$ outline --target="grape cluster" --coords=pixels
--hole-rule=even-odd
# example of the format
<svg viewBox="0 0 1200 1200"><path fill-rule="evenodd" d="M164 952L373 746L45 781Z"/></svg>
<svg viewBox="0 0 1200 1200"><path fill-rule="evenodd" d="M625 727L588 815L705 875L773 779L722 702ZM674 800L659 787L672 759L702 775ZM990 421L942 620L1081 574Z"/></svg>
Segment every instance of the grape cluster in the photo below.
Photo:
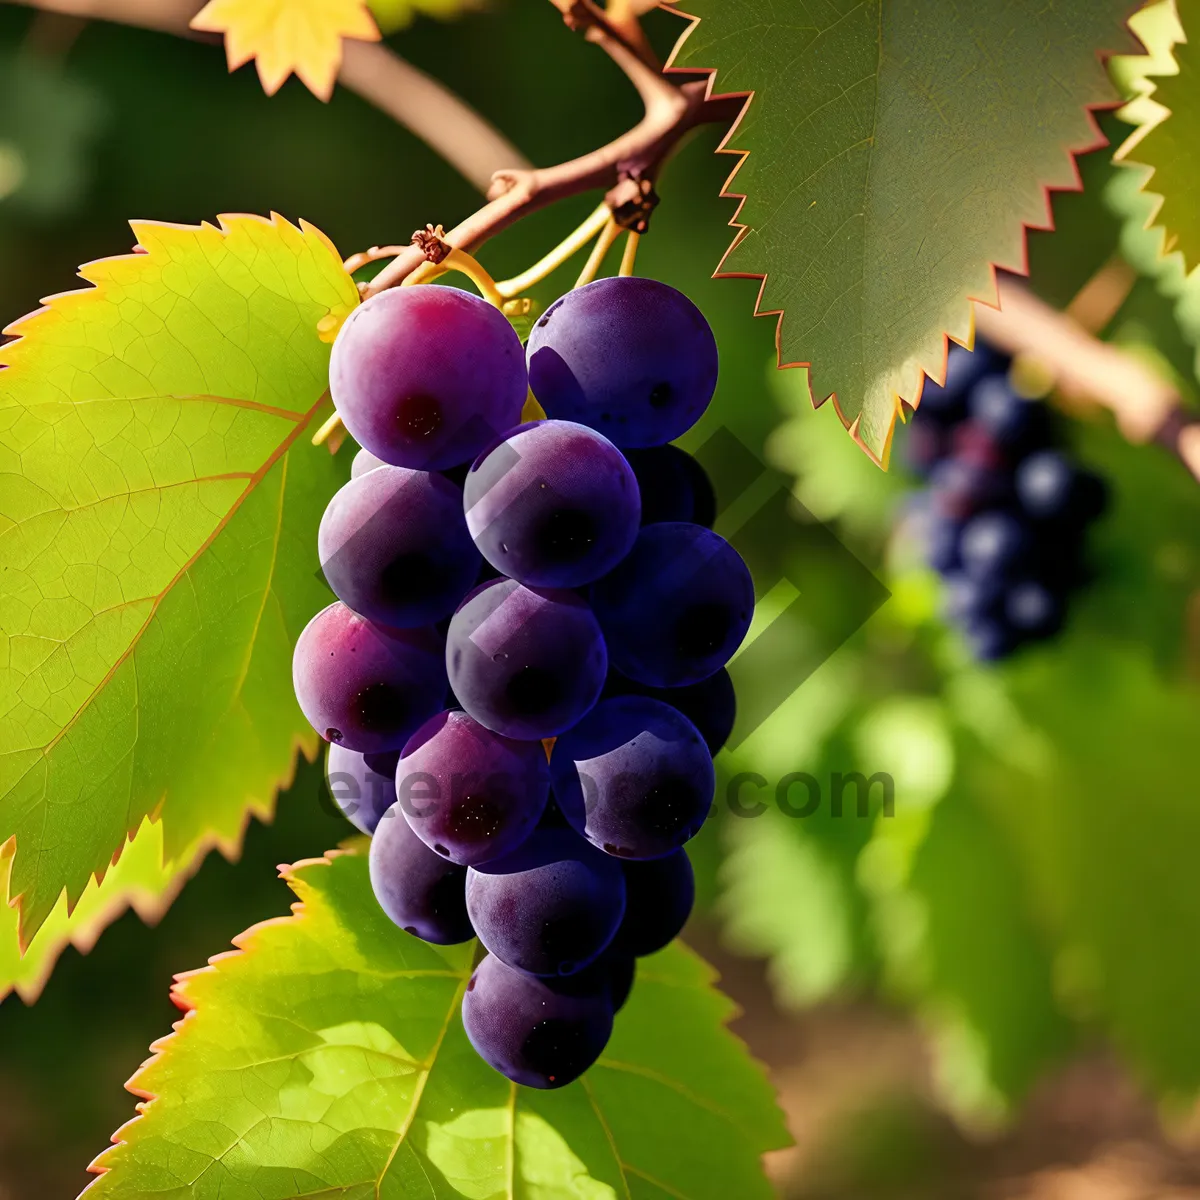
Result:
<svg viewBox="0 0 1200 1200"><path fill-rule="evenodd" d="M927 383L906 444L909 463L927 482L917 512L926 561L944 578L943 605L945 618L962 630L976 659L988 661L1006 657L1022 645L1054 635L1062 625L1069 596L1085 579L1082 554L1087 526L1103 511L1107 497L1102 479L1076 465L1061 443L1046 405L1020 396L1009 383L1009 360L986 346L972 353L955 345L949 353L945 386Z"/></svg>
<svg viewBox="0 0 1200 1200"><path fill-rule="evenodd" d="M716 511L712 488L696 460L668 443L693 425L713 397L717 373L716 343L700 311L675 289L640 277L599 280L564 296L538 319L525 351L502 313L466 292L431 286L392 289L367 300L347 321L332 350L331 389L339 414L361 446L349 481L329 504L319 531L320 564L338 600L314 618L299 638L294 658L294 687L305 716L328 742L329 790L359 828L373 834L369 869L377 900L394 923L431 943L452 944L477 936L487 951L463 995L464 1026L479 1055L512 1080L535 1087L559 1087L578 1077L601 1053L634 979L635 958L661 949L679 933L692 908L694 881L684 845L707 819L714 792L713 758L733 728L735 696L725 665L747 633L755 601L749 572L736 551L710 528ZM549 418L521 421L530 390Z"/></svg>

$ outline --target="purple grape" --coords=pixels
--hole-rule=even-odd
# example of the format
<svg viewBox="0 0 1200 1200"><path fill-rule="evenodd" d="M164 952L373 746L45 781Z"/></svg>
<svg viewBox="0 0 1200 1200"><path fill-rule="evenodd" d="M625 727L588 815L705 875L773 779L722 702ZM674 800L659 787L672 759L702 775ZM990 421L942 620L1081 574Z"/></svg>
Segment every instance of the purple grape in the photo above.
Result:
<svg viewBox="0 0 1200 1200"><path fill-rule="evenodd" d="M537 322L528 340L529 381L533 392L549 416L589 425L623 448L667 444L689 429L705 411L715 391L718 369L717 345L704 315L682 293L658 281L639 277L604 278L572 291L550 306Z"/></svg>
<svg viewBox="0 0 1200 1200"><path fill-rule="evenodd" d="M937 464L945 459L949 451L949 438L945 428L932 419L920 420L921 408L912 424L904 441L905 459L911 471L922 477L927 477Z"/></svg>
<svg viewBox="0 0 1200 1200"><path fill-rule="evenodd" d="M966 394L977 381L1003 367L1002 360L988 347L981 345L973 352L959 345L950 345L947 357L946 383L941 386L928 377L924 382L917 411L925 421L947 426L956 424L964 418L966 411Z"/></svg>
<svg viewBox="0 0 1200 1200"><path fill-rule="evenodd" d="M469 594L453 617L447 637L447 665L453 693L465 711L486 728L516 740L533 741L562 734L593 707L601 691L608 666L604 638L591 610L573 591L531 590L507 578L484 584Z"/></svg>
<svg viewBox="0 0 1200 1200"><path fill-rule="evenodd" d="M1004 593L1002 585L998 580L989 577L981 578L973 577L961 572L954 572L945 576L942 604L944 619L959 625L966 625L1000 616L1003 607Z"/></svg>
<svg viewBox="0 0 1200 1200"><path fill-rule="evenodd" d="M573 729L555 741L550 766L555 796L570 826L606 853L624 858L647 859L670 854L697 833L707 817L713 800L715 780L711 756L697 729L682 714L664 703L643 697L627 696L603 701Z"/></svg>
<svg viewBox="0 0 1200 1200"><path fill-rule="evenodd" d="M641 508L635 473L619 450L600 434L578 423L546 420L517 427L473 464L465 482L464 501L468 529L483 557L506 575L530 587L571 588L590 583L615 566L628 552L637 535Z"/></svg>
<svg viewBox="0 0 1200 1200"><path fill-rule="evenodd" d="M1028 580L1013 585L1004 597L1003 612L1007 622L1017 633L1029 638L1040 638L1050 636L1060 628L1064 614L1062 598L1042 583Z"/></svg>
<svg viewBox="0 0 1200 1200"><path fill-rule="evenodd" d="M687 853L681 849L672 854L650 861L631 861L624 864L627 895L626 915L614 941L614 949L631 955L644 956L662 949L679 936L691 913L695 898L694 873Z"/></svg>
<svg viewBox="0 0 1200 1200"><path fill-rule="evenodd" d="M570 830L538 830L512 854L468 869L466 891L468 912L483 946L509 966L538 976L574 975L597 959L613 938L625 912L625 885L619 862L599 852Z"/></svg>
<svg viewBox="0 0 1200 1200"><path fill-rule="evenodd" d="M406 744L395 773L393 792L410 826L433 851L459 865L472 865L513 852L537 826L549 793L549 768L541 742L516 742L485 729L464 712L441 713L420 728Z"/></svg>
<svg viewBox="0 0 1200 1200"><path fill-rule="evenodd" d="M654 687L679 687L696 683L714 673L732 657L749 629L754 609L754 590L750 573L736 550L714 532L688 523L666 522L643 528L629 556L593 588L592 601L614 665L627 677Z"/></svg>
<svg viewBox="0 0 1200 1200"><path fill-rule="evenodd" d="M683 521L711 527L716 517L716 500L711 481L696 459L674 445L626 450L626 456L636 477L642 501L641 526L670 521Z"/></svg>
<svg viewBox="0 0 1200 1200"><path fill-rule="evenodd" d="M976 513L1003 500L1010 490L1010 480L1007 471L956 458L949 458L938 464L930 474L930 498L933 511L950 520L964 520Z"/></svg>
<svg viewBox="0 0 1200 1200"><path fill-rule="evenodd" d="M991 662L1007 657L1016 648L1017 640L1011 627L1000 618L990 618L971 623L965 630L968 645L974 657L981 662Z"/></svg>
<svg viewBox="0 0 1200 1200"><path fill-rule="evenodd" d="M500 432L518 423L527 395L527 380L520 340L500 310L465 291L439 286L385 289L353 310L337 336L330 361L330 388L334 403L348 431L362 447L391 465L438 471L470 460Z"/></svg>
<svg viewBox="0 0 1200 1200"><path fill-rule="evenodd" d="M1106 502L1104 484L1097 476L1079 469L1058 451L1048 450L1029 455L1017 467L1015 483L1017 496L1024 510L1034 519L1074 526L1082 526L1100 514Z"/></svg>
<svg viewBox="0 0 1200 1200"><path fill-rule="evenodd" d="M334 495L321 521L318 537L319 558L326 578L336 595L357 613L379 623L401 629L430 624L450 615L477 577L481 560L462 515L462 492L440 475L383 465L346 484Z"/></svg>
<svg viewBox="0 0 1200 1200"><path fill-rule="evenodd" d="M614 670L609 672L601 699L627 695L645 696L665 703L681 712L700 732L711 755L715 756L725 744L733 729L736 717L736 698L733 683L728 671L723 668L707 678L691 685L675 688L656 688L636 683Z"/></svg>
<svg viewBox="0 0 1200 1200"><path fill-rule="evenodd" d="M968 404L972 422L986 431L1002 446L1011 451L1024 453L1036 445L1044 444L1050 435L1045 405L1020 396L1014 391L1005 374L995 374L982 379L971 389Z"/></svg>
<svg viewBox="0 0 1200 1200"><path fill-rule="evenodd" d="M380 459L365 449L359 449L351 463L351 478L355 479L377 467L387 465Z"/></svg>
<svg viewBox="0 0 1200 1200"><path fill-rule="evenodd" d="M326 778L330 794L341 810L358 829L367 834L373 833L383 813L396 802L396 768L400 751L364 755L333 743L329 748L326 765Z"/></svg>
<svg viewBox="0 0 1200 1200"><path fill-rule="evenodd" d="M441 637L429 626L405 631L375 625L338 602L317 613L298 637L293 660L293 679L297 700L306 718L324 739L367 755L401 748L416 729L444 706L447 688Z"/></svg>
<svg viewBox="0 0 1200 1200"><path fill-rule="evenodd" d="M559 1088L573 1082L597 1060L612 1033L613 1004L607 987L587 993L515 971L490 954L479 963L467 987L462 1006L463 1025L474 1050L497 1071L517 1084L543 1089Z"/></svg>
<svg viewBox="0 0 1200 1200"><path fill-rule="evenodd" d="M450 863L429 849L410 827L396 804L379 821L371 843L369 857L370 878L377 901L391 920L407 932L426 941L438 944L456 944L470 939L474 933L467 913L465 897L466 868Z"/></svg>
<svg viewBox="0 0 1200 1200"><path fill-rule="evenodd" d="M960 554L965 572L974 577L983 579L1007 576L1030 555L1033 542L1026 527L1014 514L1003 511L983 513L971 519L963 528L960 544Z"/></svg>
<svg viewBox="0 0 1200 1200"><path fill-rule="evenodd" d="M614 953L611 949L606 955L610 977L610 993L614 1011L618 1012L623 1008L631 993L636 978L636 958L632 955Z"/></svg>

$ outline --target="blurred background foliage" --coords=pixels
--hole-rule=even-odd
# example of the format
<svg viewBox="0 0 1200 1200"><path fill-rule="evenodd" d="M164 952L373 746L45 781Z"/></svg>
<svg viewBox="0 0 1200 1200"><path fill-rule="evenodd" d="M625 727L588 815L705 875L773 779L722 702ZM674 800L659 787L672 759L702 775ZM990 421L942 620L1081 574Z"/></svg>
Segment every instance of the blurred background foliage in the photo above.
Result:
<svg viewBox="0 0 1200 1200"><path fill-rule="evenodd" d="M978 667L938 618L938 589L905 537L903 515L915 482L903 472L903 429L891 474L880 473L845 435L831 407L812 411L801 372L773 370L773 321L750 319L756 283L709 279L727 243L734 204L717 196L731 165L702 133L672 163L638 268L686 290L709 315L723 352L719 398L690 446L724 425L794 485L795 495L888 587L891 597L765 724L721 760L721 802L694 849L703 901L692 938L721 965L748 1012L739 1029L775 1069L800 1145L773 1166L785 1192L798 1198L1200 1196L1191 1114L1200 1081L1200 794L1193 780L1200 713L1200 492L1181 466L1154 447L1130 447L1098 411L1077 411L1071 429L1079 454L1109 481L1114 503L1092 539L1094 577L1061 638L998 667ZM129 249L128 217L194 222L225 212L278 212L314 222L347 254L474 208L474 191L423 144L345 91L324 106L293 80L268 100L250 68L228 78L219 50L138 31L55 19L0 4L0 316L10 321L73 283L76 264ZM285 910L289 898L273 867L334 846L349 830L332 812L318 768L303 768L271 824L253 826L236 865L212 854L154 930L127 913L86 957L68 950L35 1006L10 997L0 1008L0 1197L73 1197L85 1180L82 1168L133 1108L121 1084L175 1015L166 997L171 973L199 966L247 925ZM545 0L501 0L449 24L419 18L393 36L397 49L483 110L537 163L587 151L638 120L638 99L608 58L566 33ZM1102 150L1083 160L1084 193L1055 198L1058 232L1031 234L1032 284L1061 306L1116 255L1137 278L1103 335L1148 358L1194 397L1200 302L1142 227L1146 214L1134 173ZM529 219L489 244L483 258L497 278L525 267L587 214L595 198L580 198ZM832 804L832 779L855 771L894 780L894 810L857 806L852 788L839 815ZM785 816L773 801L776 782L799 771L821 783L822 804L805 820ZM796 560L791 573L828 608L853 604L854 574L811 570ZM744 771L767 779L762 815L739 818L724 800L729 781ZM649 31L665 47L681 27L675 17L652 14ZM570 267L537 289L543 303L571 284ZM1125 127L1106 116L1105 131L1119 141Z"/></svg>

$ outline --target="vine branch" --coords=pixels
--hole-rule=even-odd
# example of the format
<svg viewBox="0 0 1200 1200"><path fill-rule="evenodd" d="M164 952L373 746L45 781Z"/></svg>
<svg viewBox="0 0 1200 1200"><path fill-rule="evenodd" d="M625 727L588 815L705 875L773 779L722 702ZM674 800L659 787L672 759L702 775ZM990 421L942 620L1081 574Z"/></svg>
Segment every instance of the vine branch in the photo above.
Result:
<svg viewBox="0 0 1200 1200"><path fill-rule="evenodd" d="M1156 442L1172 452L1200 482L1200 420L1186 410L1176 389L1148 366L1118 348L1095 337L1071 316L1051 307L1014 279L1002 277L999 283L1000 309L976 305L976 328L992 345L1013 355L1028 355L1049 368L1064 398L1097 403L1114 413L1119 430L1132 443Z"/></svg>

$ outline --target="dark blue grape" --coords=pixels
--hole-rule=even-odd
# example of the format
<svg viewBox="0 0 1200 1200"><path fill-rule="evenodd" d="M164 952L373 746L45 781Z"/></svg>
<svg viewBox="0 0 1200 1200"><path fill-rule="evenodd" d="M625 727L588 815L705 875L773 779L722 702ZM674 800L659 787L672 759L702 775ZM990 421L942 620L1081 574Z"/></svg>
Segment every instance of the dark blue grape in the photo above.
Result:
<svg viewBox="0 0 1200 1200"><path fill-rule="evenodd" d="M925 378L917 411L918 419L946 426L957 424L966 416L967 393L974 384L985 375L1001 368L1002 360L989 348L980 344L973 353L958 344L950 345L947 357L946 383L941 386L930 378Z"/></svg>
<svg viewBox="0 0 1200 1200"><path fill-rule="evenodd" d="M326 780L331 797L351 822L364 833L373 833L383 813L396 802L396 768L400 751L364 755L340 745L330 745L326 765Z"/></svg>
<svg viewBox="0 0 1200 1200"><path fill-rule="evenodd" d="M666 703L681 712L700 732L711 755L715 756L724 745L732 731L736 717L736 698L733 683L728 671L723 668L707 678L691 685L675 688L657 688L637 683L614 670L609 672L602 698L630 695L645 696Z"/></svg>
<svg viewBox="0 0 1200 1200"><path fill-rule="evenodd" d="M448 862L426 846L411 828L396 804L379 821L372 840L369 853L370 878L376 898L389 918L408 933L437 944L453 944L469 940L474 934L467 912L465 896L466 868Z"/></svg>
<svg viewBox="0 0 1200 1200"><path fill-rule="evenodd" d="M905 461L914 473L924 478L946 457L950 449L950 440L946 428L932 419L922 420L919 412L912 422L904 439Z"/></svg>
<svg viewBox="0 0 1200 1200"><path fill-rule="evenodd" d="M950 457L939 464L932 471L929 481L931 506L934 511L951 520L963 520L1004 500L1012 487L1008 471Z"/></svg>
<svg viewBox="0 0 1200 1200"><path fill-rule="evenodd" d="M681 849L664 857L647 861L632 861L624 863L627 897L626 913L614 942L614 949L636 956L644 956L662 949L679 936L691 913L695 898L694 873L687 853Z"/></svg>
<svg viewBox="0 0 1200 1200"><path fill-rule="evenodd" d="M965 628L966 638L973 657L982 662L991 662L1007 657L1016 647L1017 639L1011 627L1000 618L991 618L974 622Z"/></svg>
<svg viewBox="0 0 1200 1200"><path fill-rule="evenodd" d="M713 524L716 514L716 498L708 476L695 458L673 445L626 450L626 456L636 477L642 501L641 524L646 525L671 521L689 522L709 527Z"/></svg>
<svg viewBox="0 0 1200 1200"><path fill-rule="evenodd" d="M613 1008L611 989L602 985L589 993L515 971L490 954L477 966L463 998L462 1015L465 1031L476 1052L497 1071L517 1084L542 1089L558 1088L573 1082L591 1066L602 1052L612 1032Z"/></svg>
<svg viewBox="0 0 1200 1200"><path fill-rule="evenodd" d="M526 742L559 735L571 727L594 705L602 689L607 669L605 642L591 609L573 592L528 589L509 579L486 583L468 595L452 619L447 637L447 667L453 693L466 712L488 729Z"/></svg>
<svg viewBox="0 0 1200 1200"><path fill-rule="evenodd" d="M1023 453L1046 442L1049 436L1049 425L1045 405L1020 396L1013 390L1005 375L997 374L982 378L970 391L969 408L972 421L990 435L1003 447L1012 452Z"/></svg>
<svg viewBox="0 0 1200 1200"><path fill-rule="evenodd" d="M323 515L318 536L319 555L324 575L338 598L359 614L382 624L402 629L432 624L450 615L478 575L481 559L462 516L462 491L438 474L382 465L351 481L336 493Z"/></svg>
<svg viewBox="0 0 1200 1200"><path fill-rule="evenodd" d="M373 296L351 312L335 340L330 363L330 394L347 429L359 444L388 464L424 470L438 470L471 460L500 432L517 424L527 396L527 379L521 344L510 323L497 308L462 290L439 286L388 289Z"/></svg>
<svg viewBox="0 0 1200 1200"><path fill-rule="evenodd" d="M1032 538L1026 525L1014 514L1004 511L982 513L971 519L963 528L960 543L960 553L964 571L969 575L979 578L1007 577L1027 560L1032 550Z"/></svg>
<svg viewBox="0 0 1200 1200"><path fill-rule="evenodd" d="M658 281L639 277L604 278L570 292L550 306L532 329L527 346L530 388L550 417L580 422L599 431L620 447L660 446L677 438L695 423L707 408L716 387L718 367L717 344L703 315L682 293Z"/></svg>
<svg viewBox="0 0 1200 1200"><path fill-rule="evenodd" d="M629 556L593 588L592 599L614 666L636 682L657 687L678 687L696 683L714 673L732 657L748 631L754 612L754 590L749 571L736 550L715 533L693 524L667 522L643 528Z"/></svg>
<svg viewBox="0 0 1200 1200"><path fill-rule="evenodd" d="M512 854L468 869L466 892L468 911L480 940L492 954L516 969L543 976L572 975L593 963L610 943L625 912L625 885L619 862L599 852L570 830L538 830Z"/></svg>
<svg viewBox="0 0 1200 1200"><path fill-rule="evenodd" d="M530 587L571 588L591 583L616 565L628 552L638 532L641 506L635 473L619 450L601 434L575 422L546 420L519 426L477 459L466 478L463 499L469 531L482 555L502 573Z"/></svg>
<svg viewBox="0 0 1200 1200"><path fill-rule="evenodd" d="M507 854L518 847L539 823L549 792L549 768L541 742L516 742L487 730L464 712L443 712L421 727L406 744L395 773L393 790L411 827L433 851L457 864L470 865Z"/></svg>
<svg viewBox="0 0 1200 1200"><path fill-rule="evenodd" d="M442 639L431 626L403 631L375 625L338 602L317 613L298 637L293 660L293 680L297 700L306 718L324 739L368 755L400 748L420 725L443 708L447 687Z"/></svg>
<svg viewBox="0 0 1200 1200"><path fill-rule="evenodd" d="M712 759L698 731L681 713L662 702L634 695L602 701L584 720L554 743L550 766L556 800L571 826L606 853L624 858L647 859L669 854L698 832L708 815L713 799L715 783Z"/></svg>
<svg viewBox="0 0 1200 1200"><path fill-rule="evenodd" d="M1002 614L1005 592L1002 581L988 577L981 578L970 576L962 572L954 572L944 578L942 609L945 618L954 624L965 625L995 618Z"/></svg>
<svg viewBox="0 0 1200 1200"><path fill-rule="evenodd" d="M956 570L960 564L960 545L963 525L962 521L945 515L929 507L918 513L917 528L925 562L934 570L944 573Z"/></svg>
<svg viewBox="0 0 1200 1200"><path fill-rule="evenodd" d="M1024 510L1037 520L1080 526L1099 515L1105 504L1104 485L1098 477L1075 466L1060 451L1046 450L1028 456L1017 467L1015 479L1016 494Z"/></svg>
<svg viewBox="0 0 1200 1200"><path fill-rule="evenodd" d="M1003 612L1008 625L1018 633L1029 638L1039 638L1051 636L1062 626L1063 606L1061 597L1041 582L1027 580L1018 583L1009 588L1004 598Z"/></svg>

